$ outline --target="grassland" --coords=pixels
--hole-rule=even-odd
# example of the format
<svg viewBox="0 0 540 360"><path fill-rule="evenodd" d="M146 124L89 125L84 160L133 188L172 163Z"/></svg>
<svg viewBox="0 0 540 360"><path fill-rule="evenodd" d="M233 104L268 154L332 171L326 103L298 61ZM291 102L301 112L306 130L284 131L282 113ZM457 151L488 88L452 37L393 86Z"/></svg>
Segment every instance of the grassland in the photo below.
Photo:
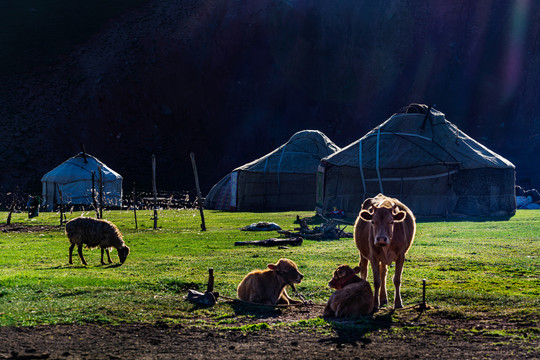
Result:
<svg viewBox="0 0 540 360"><path fill-rule="evenodd" d="M12 224L26 228L31 225L34 231L12 230L0 233L0 325L93 324L152 323L156 322L206 324L202 319L213 319L215 324L235 323L235 312L230 302L221 302L213 308L201 308L183 301L188 289L205 290L209 267L215 271L215 290L228 297L234 297L236 286L247 272L284 257L295 260L305 278L298 290L317 304L324 304L331 293L326 284L337 264L357 264L358 254L352 239L325 241L304 241L303 246L286 249L255 247L234 247L234 241L258 240L278 236L274 233L239 232L240 227L258 221L274 221L285 229L294 229L297 214L303 217L313 216L312 212L256 213L232 213L205 211L207 231L200 231L199 212L191 210L164 210L159 213L158 229L154 231L151 211L138 211L138 229L135 229L133 213L124 211L106 211L104 217L118 224L132 252L122 267L100 265L98 250L84 250L88 266L82 266L76 256L73 265L68 264L68 243L56 213L43 213L30 221L24 213L14 214ZM402 290L405 306L421 302L421 280L427 279L427 301L433 310L451 319L503 318L519 324L539 336L540 308L540 211L519 211L511 219L503 221L487 219L444 221L419 221L416 240L406 260ZM314 319L294 324L297 326L312 326L325 330L325 321ZM388 280L389 296L393 298L393 286ZM0 213L0 219L6 219L7 213ZM118 258L113 250L113 260L118 263ZM82 214L68 214L68 219ZM391 268L389 278L394 274Z"/></svg>

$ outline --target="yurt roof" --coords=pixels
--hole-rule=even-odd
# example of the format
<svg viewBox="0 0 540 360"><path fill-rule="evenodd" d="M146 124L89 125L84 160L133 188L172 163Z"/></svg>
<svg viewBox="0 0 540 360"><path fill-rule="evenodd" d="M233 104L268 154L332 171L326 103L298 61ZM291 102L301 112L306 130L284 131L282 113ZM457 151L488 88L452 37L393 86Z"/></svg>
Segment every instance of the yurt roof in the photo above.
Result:
<svg viewBox="0 0 540 360"><path fill-rule="evenodd" d="M470 137L446 119L444 113L431 109L428 115L420 113L401 113L395 114L361 138L339 151L322 160L334 165L343 166L361 167L365 169L416 169L433 165L455 165L460 169L495 168L515 168L511 162L486 147Z"/></svg>
<svg viewBox="0 0 540 360"><path fill-rule="evenodd" d="M261 172L266 173L270 172L293 173L302 173L313 172L320 160L321 159L341 149L335 144L324 134L317 130L304 130L296 133L283 145L266 155L260 158L235 169L235 171L241 171Z"/></svg>
<svg viewBox="0 0 540 360"><path fill-rule="evenodd" d="M95 173L96 179L99 178L99 166L101 166L101 170L103 174L103 181L107 182L122 179L122 176L93 156L88 154L83 154L82 152L67 160L44 175L41 180L43 182L52 182L61 184L65 184L78 181L91 179L92 173L93 171Z"/></svg>

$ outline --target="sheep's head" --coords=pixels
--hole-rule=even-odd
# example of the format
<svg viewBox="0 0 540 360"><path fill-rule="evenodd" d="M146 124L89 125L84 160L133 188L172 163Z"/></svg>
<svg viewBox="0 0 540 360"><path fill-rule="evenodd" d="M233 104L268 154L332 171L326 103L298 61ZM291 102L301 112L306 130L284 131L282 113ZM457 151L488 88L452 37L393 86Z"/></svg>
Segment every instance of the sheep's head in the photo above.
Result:
<svg viewBox="0 0 540 360"><path fill-rule="evenodd" d="M123 264L129 254L130 250L129 247L125 246L123 247L118 249L118 255L121 263Z"/></svg>

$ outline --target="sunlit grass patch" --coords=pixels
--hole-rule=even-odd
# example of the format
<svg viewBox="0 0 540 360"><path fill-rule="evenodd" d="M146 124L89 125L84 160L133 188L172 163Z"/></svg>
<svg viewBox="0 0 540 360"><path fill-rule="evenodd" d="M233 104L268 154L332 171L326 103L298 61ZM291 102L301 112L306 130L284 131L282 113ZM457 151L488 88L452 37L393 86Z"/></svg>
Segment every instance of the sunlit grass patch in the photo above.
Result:
<svg viewBox="0 0 540 360"><path fill-rule="evenodd" d="M59 223L58 214L44 213L30 221L24 213L13 214L13 223L32 226L47 225L49 230L34 232L0 232L0 325L27 325L85 323L114 324L125 322L153 322L158 321L200 323L206 326L220 322L224 326L235 325L234 320L253 313L237 313L230 303L221 301L213 308L201 308L186 302L184 297L189 289L205 291L210 267L214 269L215 291L226 297L236 298L236 288L243 277L253 269L261 269L283 257L294 260L305 277L297 289L307 298L322 307L333 291L326 286L338 264L357 265L358 252L352 239L325 241L305 240L302 246L285 249L233 246L236 241L260 240L279 236L274 232L245 232L238 229L257 221L272 221L289 230L299 226L294 223L297 215L304 217L313 216L312 212L253 213L205 212L207 231L201 231L199 211L187 210L163 210L158 213L158 230L153 230L152 211L139 211L136 230L132 211L105 211L104 217L114 222L123 233L131 252L125 263L118 267L100 264L100 250L83 250L89 265L83 266L75 253L73 266L67 263L69 243ZM422 302L422 281L426 279L426 303L432 307L429 311L451 319L473 320L485 316L502 316L521 325L536 328L540 318L540 256L540 216L533 212L520 211L508 221L419 221L417 237L407 256L403 273L402 294L405 307ZM323 331L341 331L341 327L352 326L357 332L370 325L361 322L331 321L316 318L284 325L297 329ZM390 266L387 283L389 303L393 303L394 289L392 279L394 268ZM113 249L112 259L117 264L119 259ZM83 213L67 214L68 220ZM265 322L264 313L258 318ZM367 280L372 281L370 269Z"/></svg>

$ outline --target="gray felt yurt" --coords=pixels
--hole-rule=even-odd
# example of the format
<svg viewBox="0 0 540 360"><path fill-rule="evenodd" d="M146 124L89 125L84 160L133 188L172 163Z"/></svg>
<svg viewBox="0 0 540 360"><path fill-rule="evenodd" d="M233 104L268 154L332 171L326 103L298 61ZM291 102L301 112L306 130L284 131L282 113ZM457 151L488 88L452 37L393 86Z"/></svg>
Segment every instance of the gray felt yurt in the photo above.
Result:
<svg viewBox="0 0 540 360"><path fill-rule="evenodd" d="M61 191L63 204L88 206L93 203L92 194L92 174L94 174L94 193L97 196L99 189L99 168L102 172L103 192L103 204L110 207L120 207L122 204L122 176L94 157L82 152L77 155L67 160L55 168L44 175L41 180L42 184L42 189L43 205L47 211L52 211L55 205L60 204L60 197L59 190Z"/></svg>
<svg viewBox="0 0 540 360"><path fill-rule="evenodd" d="M347 217L356 218L363 201L380 193L401 200L418 216L504 216L514 214L516 209L515 192L515 168L513 164L468 136L446 119L443 113L420 104L411 104L400 113L395 114L361 138L339 151L323 159L318 169L317 182L317 211L323 214L342 209Z"/></svg>
<svg viewBox="0 0 540 360"><path fill-rule="evenodd" d="M337 151L340 148L321 132L316 130L304 130L294 134L289 141L265 156L237 168L218 182L209 192L205 201L205 207L209 209L247 211L275 211L298 210L311 210L315 209L316 172L321 159Z"/></svg>

